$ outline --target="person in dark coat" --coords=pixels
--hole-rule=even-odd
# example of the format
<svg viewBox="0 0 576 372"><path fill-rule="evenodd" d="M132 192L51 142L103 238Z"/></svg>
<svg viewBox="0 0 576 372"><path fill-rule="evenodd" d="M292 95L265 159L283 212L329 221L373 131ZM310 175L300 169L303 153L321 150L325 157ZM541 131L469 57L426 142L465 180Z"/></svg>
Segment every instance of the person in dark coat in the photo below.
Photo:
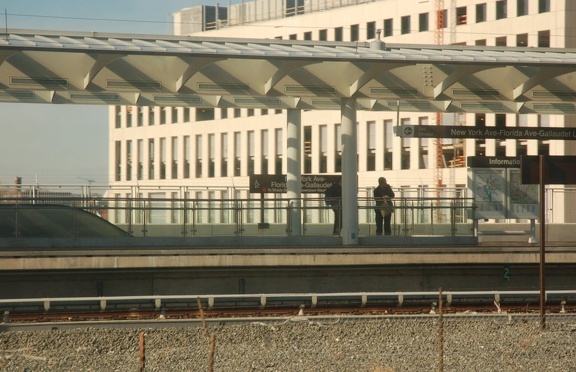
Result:
<svg viewBox="0 0 576 372"><path fill-rule="evenodd" d="M393 201L390 199L394 198L395 194L389 184L387 184L386 178L380 177L378 180L378 186L373 191L376 206L375 210L376 230L376 235L382 235L383 231L383 224L384 226L384 235L391 235L391 218L393 211Z"/></svg>
<svg viewBox="0 0 576 372"><path fill-rule="evenodd" d="M325 200L326 204L330 206L334 213L334 218L333 235L340 235L341 230L342 226L342 211L341 207L342 193L342 182L341 178L329 187L325 192Z"/></svg>

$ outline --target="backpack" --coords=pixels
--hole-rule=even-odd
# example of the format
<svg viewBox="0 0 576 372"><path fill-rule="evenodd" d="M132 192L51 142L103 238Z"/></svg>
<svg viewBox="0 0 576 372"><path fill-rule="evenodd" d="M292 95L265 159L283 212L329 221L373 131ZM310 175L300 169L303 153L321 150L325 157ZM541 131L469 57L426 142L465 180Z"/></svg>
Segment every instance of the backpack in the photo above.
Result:
<svg viewBox="0 0 576 372"><path fill-rule="evenodd" d="M340 197L340 195L338 195L337 189L338 187L337 183L333 183L330 187L325 190L324 195L324 200L326 204L326 205L331 206L336 205L338 204L338 200L334 198Z"/></svg>

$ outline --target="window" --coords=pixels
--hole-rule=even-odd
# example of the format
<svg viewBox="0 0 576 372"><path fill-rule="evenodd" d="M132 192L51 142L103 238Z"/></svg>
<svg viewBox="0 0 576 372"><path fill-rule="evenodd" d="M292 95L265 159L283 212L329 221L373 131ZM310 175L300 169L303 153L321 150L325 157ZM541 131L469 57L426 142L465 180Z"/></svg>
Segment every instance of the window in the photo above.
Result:
<svg viewBox="0 0 576 372"><path fill-rule="evenodd" d="M289 40L297 40L297 34L290 34L289 36Z"/></svg>
<svg viewBox="0 0 576 372"><path fill-rule="evenodd" d="M253 108L249 108L248 110L247 108L247 116L250 117L254 116L255 112Z"/></svg>
<svg viewBox="0 0 576 372"><path fill-rule="evenodd" d="M275 129L275 159L274 170L276 174L282 174L282 170L283 152L284 148L283 133L282 129Z"/></svg>
<svg viewBox="0 0 576 372"><path fill-rule="evenodd" d="M366 39L372 39L376 38L376 22L369 22L368 21L366 31L367 29Z"/></svg>
<svg viewBox="0 0 576 372"><path fill-rule="evenodd" d="M464 5L463 7L458 7L456 10L456 24L459 25L463 25L467 24L467 9Z"/></svg>
<svg viewBox="0 0 576 372"><path fill-rule="evenodd" d="M387 19L385 20L384 21L384 37L393 36L393 19Z"/></svg>
<svg viewBox="0 0 576 372"><path fill-rule="evenodd" d="M384 127L385 130L384 135L384 170L392 170L393 166L393 140L394 136L393 129L393 120L384 120Z"/></svg>
<svg viewBox="0 0 576 372"><path fill-rule="evenodd" d="M172 107L171 110L171 123L177 123L178 121L178 108L176 107Z"/></svg>
<svg viewBox="0 0 576 372"><path fill-rule="evenodd" d="M171 161L171 178L173 179L177 179L178 177L178 137L172 137L171 140L171 154L172 152Z"/></svg>
<svg viewBox="0 0 576 372"><path fill-rule="evenodd" d="M538 4L539 6L539 13L551 12L550 11L550 0L539 0Z"/></svg>
<svg viewBox="0 0 576 372"><path fill-rule="evenodd" d="M304 160L304 173L312 173L312 130L311 126L304 126L303 135L303 149L304 157L303 162Z"/></svg>
<svg viewBox="0 0 576 372"><path fill-rule="evenodd" d="M196 111L196 121L214 120L214 109L212 108L197 108Z"/></svg>
<svg viewBox="0 0 576 372"><path fill-rule="evenodd" d="M410 20L410 16L403 16L401 19L401 34L409 34L411 30Z"/></svg>
<svg viewBox="0 0 576 372"><path fill-rule="evenodd" d="M228 133L222 133L220 138L221 144L221 177L227 177L228 175Z"/></svg>
<svg viewBox="0 0 576 372"><path fill-rule="evenodd" d="M144 107L138 107L138 111L137 115L138 115L137 121L137 125L138 127L142 127L144 122Z"/></svg>
<svg viewBox="0 0 576 372"><path fill-rule="evenodd" d="M343 39L343 28L341 27L336 27L334 31L334 40L337 41L342 41Z"/></svg>
<svg viewBox="0 0 576 372"><path fill-rule="evenodd" d="M155 148L154 139L149 139L148 144L148 179L152 180L155 176Z"/></svg>
<svg viewBox="0 0 576 372"><path fill-rule="evenodd" d="M241 132L234 132L234 176L240 176L241 174Z"/></svg>
<svg viewBox="0 0 576 372"><path fill-rule="evenodd" d="M137 175L136 175L138 180L142 180L143 178L144 158L144 141L140 138L137 142Z"/></svg>
<svg viewBox="0 0 576 372"><path fill-rule="evenodd" d="M153 107L149 107L149 113L148 117L149 121L148 125L151 126L153 126L155 123L155 108Z"/></svg>
<svg viewBox="0 0 576 372"><path fill-rule="evenodd" d="M116 106L114 107L115 115L115 128L121 128L121 108L120 106Z"/></svg>
<svg viewBox="0 0 576 372"><path fill-rule="evenodd" d="M239 108L234 108L234 118L238 118L241 117L241 109Z"/></svg>
<svg viewBox="0 0 576 372"><path fill-rule="evenodd" d="M184 116L183 118L183 122L190 122L190 112L191 108L183 108L183 112Z"/></svg>
<svg viewBox="0 0 576 372"><path fill-rule="evenodd" d="M476 23L481 23L486 21L486 3L482 3L484 4L476 4Z"/></svg>
<svg viewBox="0 0 576 372"><path fill-rule="evenodd" d="M166 107L161 107L160 110L160 125L166 124Z"/></svg>
<svg viewBox="0 0 576 372"><path fill-rule="evenodd" d="M166 148L166 138L162 137L161 139L160 137L160 179L166 179L166 157L167 159L166 153L167 149Z"/></svg>
<svg viewBox="0 0 576 372"><path fill-rule="evenodd" d="M197 178L201 178L202 176L202 172L203 148L202 135L196 135L195 138L196 152L195 150L196 156L196 166L195 177Z"/></svg>
<svg viewBox="0 0 576 372"><path fill-rule="evenodd" d="M526 15L528 15L528 0L517 0L517 15L518 17Z"/></svg>
<svg viewBox="0 0 576 372"><path fill-rule="evenodd" d="M261 151L261 169L260 174L268 174L269 154L269 131L267 130L262 130L261 133L261 141L260 145Z"/></svg>
<svg viewBox="0 0 576 372"><path fill-rule="evenodd" d="M129 181L133 178L131 176L132 174L132 155L133 157L132 150L132 141L127 139L126 144L126 180Z"/></svg>
<svg viewBox="0 0 576 372"><path fill-rule="evenodd" d="M422 13L420 14L419 15L419 32L424 32L429 30L429 17L428 13Z"/></svg>
<svg viewBox="0 0 576 372"><path fill-rule="evenodd" d="M327 41L327 30L325 29L323 29L319 31L319 40L322 41Z"/></svg>
<svg viewBox="0 0 576 372"><path fill-rule="evenodd" d="M550 30L547 30L543 31L539 31L538 34L538 47L550 47Z"/></svg>
<svg viewBox="0 0 576 372"><path fill-rule="evenodd" d="M291 17L300 14L304 14L304 0L288 0L284 3L286 4L285 15L287 17Z"/></svg>
<svg viewBox="0 0 576 372"><path fill-rule="evenodd" d="M506 127L506 114L495 114L495 127L499 128L503 128Z"/></svg>
<svg viewBox="0 0 576 372"><path fill-rule="evenodd" d="M524 34L520 34L516 36L516 45L519 47L527 47L528 45L528 34L526 33Z"/></svg>
<svg viewBox="0 0 576 372"><path fill-rule="evenodd" d="M475 40L475 45L480 46L484 46L488 45L486 43L486 39Z"/></svg>
<svg viewBox="0 0 576 372"><path fill-rule="evenodd" d="M506 36L502 36L504 37L498 37L497 36L495 45L498 46L506 46Z"/></svg>
<svg viewBox="0 0 576 372"><path fill-rule="evenodd" d="M410 150L411 138L407 137L405 137L401 139L402 146L401 147L401 169L410 169L411 165ZM410 119L408 118L402 118L401 120L400 118L401 124L402 125L409 125L410 123Z"/></svg>
<svg viewBox="0 0 576 372"><path fill-rule="evenodd" d="M368 151L367 154L367 171L374 171L376 168L376 121L369 121L367 124L367 139L366 137Z"/></svg>
<svg viewBox="0 0 576 372"><path fill-rule="evenodd" d="M216 142L216 135L212 133L211 133L209 134L208 135L208 177L211 178L215 177L215 164Z"/></svg>
<svg viewBox="0 0 576 372"><path fill-rule="evenodd" d="M429 143L430 143L428 138L419 138L420 144L419 148L420 150L418 166L419 169L427 169L428 165ZM429 125L429 118L426 116L422 117L419 117L418 120L419 125Z"/></svg>
<svg viewBox="0 0 576 372"><path fill-rule="evenodd" d="M126 127L128 128L132 127L132 108L131 106L127 106L126 109Z"/></svg>
<svg viewBox="0 0 576 372"><path fill-rule="evenodd" d="M183 159L184 161L183 178L190 178L190 136L188 135L183 137Z"/></svg>
<svg viewBox="0 0 576 372"><path fill-rule="evenodd" d="M538 155L550 155L550 141L548 140L538 140ZM538 127L545 128L546 128L550 127L550 119L551 119L550 115L538 115Z"/></svg>
<svg viewBox="0 0 576 372"><path fill-rule="evenodd" d="M120 182L121 178L121 141L115 141L115 180Z"/></svg>
<svg viewBox="0 0 576 372"><path fill-rule="evenodd" d="M507 0L500 0L496 1L496 20L508 18L507 17Z"/></svg>
<svg viewBox="0 0 576 372"><path fill-rule="evenodd" d="M350 40L353 41L358 41L359 39L359 25L357 24L353 25L351 25L350 30Z"/></svg>
<svg viewBox="0 0 576 372"><path fill-rule="evenodd" d="M320 173L327 173L328 148L328 130L327 125L320 125L319 132L320 137L319 141L320 145Z"/></svg>
<svg viewBox="0 0 576 372"><path fill-rule="evenodd" d="M228 109L226 108L221 108L220 111L220 118L223 119L227 119L228 117Z"/></svg>
<svg viewBox="0 0 576 372"><path fill-rule="evenodd" d="M248 166L248 173L249 175L254 174L255 154L255 145L256 147L255 138L255 132L253 131L248 131L247 134Z"/></svg>
<svg viewBox="0 0 576 372"><path fill-rule="evenodd" d="M304 35L304 40L312 40L312 32L305 32Z"/></svg>

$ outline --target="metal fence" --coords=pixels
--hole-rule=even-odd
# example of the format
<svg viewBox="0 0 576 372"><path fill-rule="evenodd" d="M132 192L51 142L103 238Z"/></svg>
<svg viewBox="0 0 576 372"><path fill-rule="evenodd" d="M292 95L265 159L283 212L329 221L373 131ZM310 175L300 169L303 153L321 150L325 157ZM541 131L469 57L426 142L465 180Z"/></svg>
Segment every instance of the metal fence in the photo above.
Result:
<svg viewBox="0 0 576 372"><path fill-rule="evenodd" d="M334 216L333 209L325 204L323 196L306 194L301 200L287 199L281 194L254 195L241 188L202 189L182 187L121 187L73 186L34 186L0 187L0 202L5 210L12 205L16 226L22 224L19 218L18 205L52 205L55 211L57 205L82 209L97 215L123 229L131 236L140 237L248 236L290 236L299 230L302 235L331 235ZM434 189L398 189L392 221L393 235L402 236L428 235L445 236L473 236L473 201L469 198L459 196L466 194L461 190L443 190L444 197L433 197ZM358 204L360 235L366 236L375 235L375 207L370 188L359 191ZM296 204L300 206L301 226L297 229L290 225ZM19 237L16 228L13 236ZM71 222L72 228L77 224ZM79 236L73 232L71 236Z"/></svg>
<svg viewBox="0 0 576 372"><path fill-rule="evenodd" d="M207 236L290 235L294 230L288 219L294 201L286 199L284 194L251 194L247 187L237 187L140 186L59 185L0 185L0 203L60 204L81 208L94 213L137 236ZM463 187L459 188L395 187L396 210L392 218L393 234L398 236L431 235L451 236L472 234L474 214L473 201L469 196L469 190ZM300 231L305 235L328 235L334 217L332 210L325 205L322 196L318 194L303 194L300 202L302 219ZM546 187L546 222L553 224L576 222L576 188L551 185ZM375 228L372 188L360 187L358 193L359 206L358 217L361 235L373 235ZM528 223L519 220L497 220L508 224L517 222Z"/></svg>

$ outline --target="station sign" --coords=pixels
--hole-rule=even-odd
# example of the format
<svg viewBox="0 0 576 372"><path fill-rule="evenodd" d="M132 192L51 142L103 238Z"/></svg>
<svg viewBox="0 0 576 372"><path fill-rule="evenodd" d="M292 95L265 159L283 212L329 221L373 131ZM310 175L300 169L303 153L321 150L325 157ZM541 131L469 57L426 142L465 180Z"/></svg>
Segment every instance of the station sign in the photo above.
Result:
<svg viewBox="0 0 576 372"><path fill-rule="evenodd" d="M474 197L476 209L475 216L479 219L503 219L507 218L528 219L536 219L539 215L539 189L537 185L529 185L521 183L520 157L503 157L476 156L467 158L468 172L468 188Z"/></svg>
<svg viewBox="0 0 576 372"><path fill-rule="evenodd" d="M485 127L463 126L425 125L401 125L394 127L394 132L397 136L407 138L462 138L485 139L506 139L561 140L576 140L576 128L551 128L529 127Z"/></svg>
<svg viewBox="0 0 576 372"><path fill-rule="evenodd" d="M250 175L249 179L250 185L250 193L287 193L287 177L284 173L279 175ZM301 176L301 193L324 193L326 189L341 178L341 175L313 175L307 174Z"/></svg>

